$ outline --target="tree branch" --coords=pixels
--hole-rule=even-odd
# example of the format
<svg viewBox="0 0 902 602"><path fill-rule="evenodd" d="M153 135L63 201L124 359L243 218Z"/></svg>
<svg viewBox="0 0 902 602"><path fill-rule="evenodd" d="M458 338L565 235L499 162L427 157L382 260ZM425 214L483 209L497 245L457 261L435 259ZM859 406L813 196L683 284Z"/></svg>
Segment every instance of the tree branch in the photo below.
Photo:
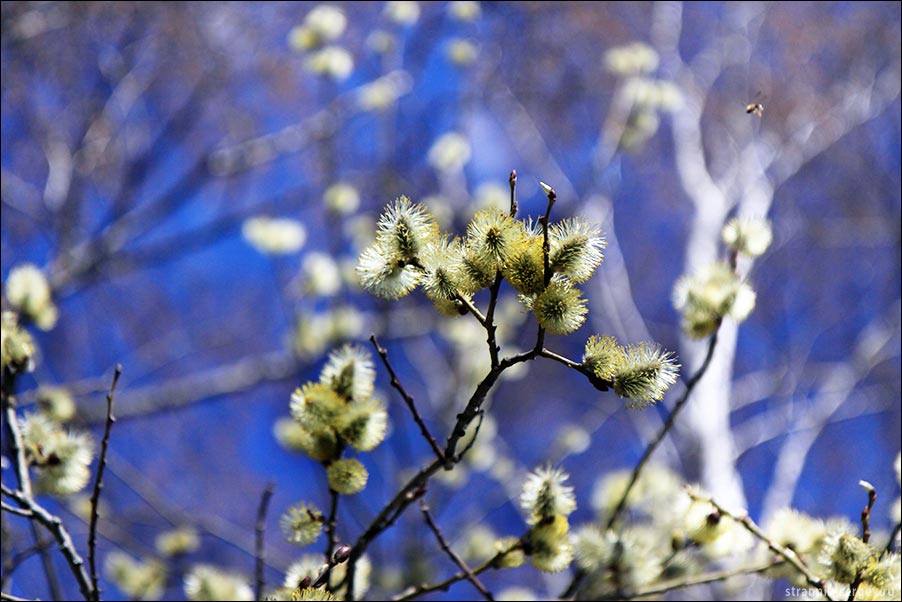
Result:
<svg viewBox="0 0 902 602"><path fill-rule="evenodd" d="M799 559L794 551L781 545L774 541L756 525L746 513L738 515L726 509L712 498L692 489L687 487L686 490L690 497L694 500L711 504L720 514L728 517L740 524L754 536L766 544L768 548L794 567L805 579L808 584L818 589L827 600L833 600L827 591L825 581L812 573Z"/></svg>
<svg viewBox="0 0 902 602"><path fill-rule="evenodd" d="M405 390L388 358L386 349L380 346L375 334L371 334L370 340L391 378L391 386L397 390L407 405L411 413L423 436L429 444L437 457L441 461L445 461L445 456L436 440L430 432L424 421L417 410L413 397Z"/></svg>
<svg viewBox="0 0 902 602"><path fill-rule="evenodd" d="M122 371L122 366L117 364L110 389L106 397L106 419L94 485L90 501L90 519L88 539L88 559L90 568L93 599L99 602L100 598L100 593L96 562L96 542L97 526L99 518L99 504L101 492L103 488L103 474L106 467L110 432L115 419L113 415L113 396Z"/></svg>
<svg viewBox="0 0 902 602"><path fill-rule="evenodd" d="M93 600L93 591L90 577L85 569L84 562L76 550L71 537L60 518L50 513L31 497L20 491L12 490L3 485L2 493L16 501L21 508L30 511L33 515L32 519L44 526L55 538L78 584L82 596L87 600Z"/></svg>
<svg viewBox="0 0 902 602"><path fill-rule="evenodd" d="M700 367L687 383L685 391L676 403L667 420L656 436L646 448L639 462L634 469L627 485L617 505L606 523L606 529L612 528L621 514L625 509L629 495L638 480L641 473L654 451L674 425L676 419L680 412L687 402L693 390L706 371L711 361L717 342L717 331L710 339L705 359Z"/></svg>
<svg viewBox="0 0 902 602"><path fill-rule="evenodd" d="M262 600L263 591L265 586L265 576L264 572L265 562L265 547L264 542L266 516L270 501L272 497L274 488L274 484L270 481L266 486L262 494L258 508L255 525L255 600Z"/></svg>
<svg viewBox="0 0 902 602"><path fill-rule="evenodd" d="M469 567L452 549L445 539L440 529L434 520L425 501L426 500L420 499L420 508L427 524L434 534L441 548L460 569L466 575L466 579L475 587L486 600L493 601L494 597L492 595L478 579Z"/></svg>

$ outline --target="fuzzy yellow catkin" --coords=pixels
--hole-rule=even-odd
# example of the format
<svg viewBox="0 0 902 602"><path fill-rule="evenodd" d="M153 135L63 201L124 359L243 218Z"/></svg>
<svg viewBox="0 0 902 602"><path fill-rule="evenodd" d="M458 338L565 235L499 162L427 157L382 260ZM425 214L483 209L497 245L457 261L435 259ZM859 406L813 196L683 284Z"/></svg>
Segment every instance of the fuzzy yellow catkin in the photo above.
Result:
<svg viewBox="0 0 902 602"><path fill-rule="evenodd" d="M280 526L285 537L288 542L299 546L305 546L316 540L322 531L325 518L316 506L308 502L301 502L289 507L280 520Z"/></svg>
<svg viewBox="0 0 902 602"><path fill-rule="evenodd" d="M366 469L360 461L354 458L349 458L334 461L327 469L327 476L330 489L338 493L345 495L350 495L358 493L365 488L368 478L368 473Z"/></svg>

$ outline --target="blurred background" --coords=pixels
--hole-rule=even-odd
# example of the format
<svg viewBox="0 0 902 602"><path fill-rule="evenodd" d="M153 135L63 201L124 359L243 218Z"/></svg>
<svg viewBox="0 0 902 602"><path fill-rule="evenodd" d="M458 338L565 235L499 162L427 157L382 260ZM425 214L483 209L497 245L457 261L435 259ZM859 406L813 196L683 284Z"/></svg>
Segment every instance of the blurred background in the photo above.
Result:
<svg viewBox="0 0 902 602"><path fill-rule="evenodd" d="M20 404L35 404L38 386L65 386L77 402L75 424L100 436L113 366L123 364L104 493L99 558L121 549L136 558L153 557L156 535L186 525L199 533L199 549L172 561L164 598L183 597L182 574L198 562L252 577L255 511L267 482L276 483L267 523L267 584L280 585L286 567L302 554L320 552L322 540L304 551L284 542L277 522L288 506L303 499L328 507L327 481L317 463L280 445L273 431L296 387L317 377L329 350L347 340L364 346L375 331L440 442L489 365L484 333L474 319L443 317L420 292L393 303L368 297L355 283L353 267L384 204L403 194L427 205L444 228L460 234L477 209L508 204L507 174L516 168L521 217L544 213L543 180L559 193L553 217L583 215L600 224L608 240L605 262L584 288L591 314L582 329L567 337L549 336L548 347L577 360L590 333L613 334L622 342L656 341L679 356L684 380L700 364L704 345L685 338L670 298L675 280L719 257L720 228L734 214L766 216L773 222L774 244L748 274L758 294L755 312L740 326L725 322L711 370L655 460L763 520L787 504L817 516L857 517L866 498L857 481L867 479L878 489L873 527L888 533L898 489L892 466L900 447L900 3L614 3L336 2L341 18L316 3L2 3L2 273L31 262L48 276L59 319L48 331L32 329L40 352L35 371L18 381ZM571 523L590 521L598 480L635 464L682 386L678 383L660 406L637 411L557 363L535 361L502 380L492 394L479 443L464 466L432 482L427 498L452 545L468 558L478 557L497 535L520 535L527 529L515 498L526 471L548 462L569 471L579 505ZM338 512L340 541L354 541L407 475L430 459L429 450L379 365L377 385L390 413L390 438L362 459L371 475L365 492L343 498ZM373 599L396 593L411 581L435 581L455 571L413 509L370 548ZM534 339L535 325L504 286L499 313L504 354L527 349ZM546 575L528 567L486 574L484 582L496 592L514 584L546 597L560 591L568 575ZM3 588L17 595L53 597L38 554L30 554ZM84 499L73 497L46 501L71 527L79 549L85 550ZM32 542L22 520L4 515L3 545L27 550ZM52 558L63 596L78 595L61 557ZM473 595L465 581L435 599ZM101 585L110 599L124 595L105 574ZM764 105L761 116L745 112L752 102Z"/></svg>

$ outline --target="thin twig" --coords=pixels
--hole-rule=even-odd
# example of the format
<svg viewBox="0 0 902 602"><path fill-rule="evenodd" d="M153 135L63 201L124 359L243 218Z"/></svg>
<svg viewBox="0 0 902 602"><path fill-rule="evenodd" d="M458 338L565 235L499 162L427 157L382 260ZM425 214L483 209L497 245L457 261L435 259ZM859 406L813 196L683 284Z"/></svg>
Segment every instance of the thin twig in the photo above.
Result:
<svg viewBox="0 0 902 602"><path fill-rule="evenodd" d="M376 335L372 333L370 340L376 350L391 378L391 386L397 390L404 400L410 411L423 436L427 441L440 461L444 461L445 457L439 445L434 437L433 437L417 409L413 398L405 389L401 383L387 356L387 350L379 345Z"/></svg>
<svg viewBox="0 0 902 602"><path fill-rule="evenodd" d="M543 290L547 289L552 279L552 273L550 265L549 221L552 208L556 200L556 193L553 188L548 187L546 191L548 200L545 215L539 218L539 222L542 226L543 234L543 244L542 248L543 260ZM544 345L546 331L544 327L539 323L534 351L537 355L543 349Z"/></svg>
<svg viewBox="0 0 902 602"><path fill-rule="evenodd" d="M440 582L433 584L423 584L416 586L410 588L404 592L393 598L393 602L399 602L413 599L422 595L436 591L446 591L451 585L468 578L465 572L459 572ZM477 576L490 569L496 569L501 567L500 562L509 554L522 549L522 542L498 553L476 568L472 569L472 573Z"/></svg>
<svg viewBox="0 0 902 602"><path fill-rule="evenodd" d="M428 525L434 534L441 548L466 576L467 580L475 587L486 600L494 601L494 597L492 595L479 580L469 567L453 550L447 542L442 534L441 530L435 522L424 499L420 499L420 509Z"/></svg>
<svg viewBox="0 0 902 602"><path fill-rule="evenodd" d="M6 512L22 517L30 519L34 516L30 510L18 508L7 504L4 502L0 502L0 509L5 512ZM31 548L36 552L38 547Z"/></svg>
<svg viewBox="0 0 902 602"><path fill-rule="evenodd" d="M263 600L262 596L265 585L265 576L264 572L265 560L265 547L264 542L266 514L273 494L274 484L270 481L266 486L262 494L258 508L255 526L255 600Z"/></svg>
<svg viewBox="0 0 902 602"><path fill-rule="evenodd" d="M475 444L481 428L485 414L485 410L479 410L477 415L478 419L475 427L474 428L474 433L471 439L457 455L457 461L461 461Z"/></svg>
<svg viewBox="0 0 902 602"><path fill-rule="evenodd" d="M485 328L487 324L486 316L482 314L476 306L465 296L459 293L454 300L459 301L477 320Z"/></svg>
<svg viewBox="0 0 902 602"><path fill-rule="evenodd" d="M6 581L18 568L22 563L26 561L34 555L49 549L49 544L44 545L34 545L17 553L6 561L3 568L4 574L3 588L5 587ZM28 512L18 508L13 508L14 513L23 512ZM9 511L10 506L3 504L5 510ZM28 517L32 515L29 512Z"/></svg>
<svg viewBox="0 0 902 602"><path fill-rule="evenodd" d="M558 362L570 368L579 372L585 376L595 388L601 391L607 391L612 386L612 382L600 378L591 370L581 363L570 359L544 348L540 352L541 356Z"/></svg>
<svg viewBox="0 0 902 602"><path fill-rule="evenodd" d="M503 277L501 271L497 270L493 281L489 289L490 295L489 302L483 325L487 333L487 343L490 354L490 362L493 369L499 365L499 361L500 346L498 345L496 335L497 331L497 327L494 321L494 317L501 284ZM511 218L515 217L518 207L516 199L516 184L517 178L516 171L512 170L509 177L510 193L510 205L509 214Z"/></svg>
<svg viewBox="0 0 902 602"><path fill-rule="evenodd" d="M546 191L548 201L545 214L539 218L539 222L542 226L543 232L543 274L544 286L547 287L551 280L552 274L550 267L549 223L550 215L553 206L556 201L556 193L553 188L549 187Z"/></svg>
<svg viewBox="0 0 902 602"><path fill-rule="evenodd" d="M875 487L867 481L862 480L858 483L868 492L868 500L866 505L863 509L860 516L862 527L862 540L866 545L869 541L871 536L870 518L877 494ZM862 567L857 572L853 581L850 585L850 593L848 599L850 602L855 600L858 590L863 580L864 570Z"/></svg>
<svg viewBox="0 0 902 602"><path fill-rule="evenodd" d="M106 420L102 439L97 471L90 501L90 518L88 540L88 558L91 576L93 599L99 602L100 596L99 581L96 564L96 542L97 526L99 518L99 504L101 492L103 488L103 474L106 467L110 433L115 419L113 415L113 399L116 387L122 372L122 364L116 364L111 386L106 397Z"/></svg>
<svg viewBox="0 0 902 602"><path fill-rule="evenodd" d="M859 483L868 491L868 501L861 513L862 535L862 541L867 544L871 538L870 518L877 494L876 489L869 483L862 481Z"/></svg>
<svg viewBox="0 0 902 602"><path fill-rule="evenodd" d="M794 551L779 544L772 539L758 527L746 513L738 515L728 510L712 498L688 487L686 491L692 499L711 504L721 515L729 517L741 525L753 535L766 544L768 548L794 567L805 579L809 585L818 589L827 600L833 600L827 591L825 581L814 574L802 563Z"/></svg>
<svg viewBox="0 0 902 602"><path fill-rule="evenodd" d="M890 535L889 539L884 549L884 554L885 554L891 551L894 545L895 541L902 531L902 522L896 524L893 530Z"/></svg>

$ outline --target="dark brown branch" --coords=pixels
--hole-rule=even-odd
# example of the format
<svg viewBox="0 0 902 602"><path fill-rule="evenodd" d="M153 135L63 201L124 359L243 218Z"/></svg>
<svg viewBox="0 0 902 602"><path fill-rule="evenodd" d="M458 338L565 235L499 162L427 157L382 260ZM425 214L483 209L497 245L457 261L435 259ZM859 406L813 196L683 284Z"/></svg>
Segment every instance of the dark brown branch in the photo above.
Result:
<svg viewBox="0 0 902 602"><path fill-rule="evenodd" d="M553 206L556 201L556 194L553 188L546 190L548 201L545 215L539 218L539 222L542 226L543 232L543 272L544 286L547 287L551 280L552 274L550 267L550 247L548 234L550 214Z"/></svg>
<svg viewBox="0 0 902 602"><path fill-rule="evenodd" d="M869 483L863 480L858 483L868 492L868 501L866 505L863 509L860 516L862 527L862 540L865 544L869 543L871 535L870 518L877 494L876 489ZM854 601L863 579L864 569L860 568L850 586L850 593L848 598L849 602Z"/></svg>
<svg viewBox="0 0 902 602"><path fill-rule="evenodd" d="M430 528L435 536L441 548L466 576L466 578L486 600L495 600L492 595L479 580L470 568L452 549L445 539L440 529L429 512L429 508L424 499L420 499L420 508L427 524Z"/></svg>
<svg viewBox="0 0 902 602"><path fill-rule="evenodd" d="M318 576L316 580L304 586L304 581L301 582L301 587L308 587L317 588L323 585L327 582L331 572L334 567L347 561L350 555L350 546L343 545L338 547L334 553L327 561L326 566Z"/></svg>
<svg viewBox="0 0 902 602"><path fill-rule="evenodd" d="M100 601L100 596L99 582L96 564L96 542L97 526L99 518L99 504L101 492L103 488L103 474L106 467L110 433L115 419L113 415L113 396L122 371L122 364L117 364L114 373L112 383L106 398L106 418L100 453L98 460L98 466L90 502L90 518L88 540L88 556L91 578L92 593L94 601Z"/></svg>
<svg viewBox="0 0 902 602"><path fill-rule="evenodd" d="M501 283L503 278L500 271L496 271L495 278L490 287L490 296L489 303L486 314L484 326L487 333L487 337L486 341L489 349L490 357L490 364L493 369L497 367L499 363L500 346L498 345L496 337L497 327L494 321L494 316Z"/></svg>
<svg viewBox="0 0 902 602"><path fill-rule="evenodd" d="M861 513L862 535L862 541L867 544L871 538L870 518L877 494L876 490L871 484L861 480L861 484L868 492L868 501Z"/></svg>
<svg viewBox="0 0 902 602"><path fill-rule="evenodd" d="M270 481L266 486L262 494L258 508L255 525L255 600L262 600L263 591L265 586L265 575L264 571L265 561L265 522L269 504L273 494L274 484Z"/></svg>
<svg viewBox="0 0 902 602"><path fill-rule="evenodd" d="M325 523L326 529L326 537L327 541L326 545L325 556L326 562L330 561L337 543L337 511L340 494L329 487L330 503L329 513ZM324 463L324 469L327 468ZM336 455L340 456L340 452Z"/></svg>
<svg viewBox="0 0 902 602"><path fill-rule="evenodd" d="M455 299L455 300L461 303L479 322L483 327L487 327L487 322L486 318L472 302L465 296L459 293Z"/></svg>
<svg viewBox="0 0 902 602"><path fill-rule="evenodd" d="M423 436L427 441L437 457L440 461L444 461L445 457L435 438L433 437L417 409L413 398L405 389L401 383L387 356L387 350L379 345L378 341L375 334L371 334L370 340L376 351L380 357L391 379L391 386L399 392L410 411Z"/></svg>
<svg viewBox="0 0 902 602"><path fill-rule="evenodd" d="M497 327L494 321L494 317L501 284L503 277L501 271L496 271L495 278L489 289L490 293L489 302L483 325L487 333L487 344L489 349L491 366L494 370L499 364L499 359L500 347L497 342L496 331L497 333ZM516 199L516 184L517 178L515 170L512 170L509 177L510 193L510 207L509 214L511 218L515 217L518 207Z"/></svg>

